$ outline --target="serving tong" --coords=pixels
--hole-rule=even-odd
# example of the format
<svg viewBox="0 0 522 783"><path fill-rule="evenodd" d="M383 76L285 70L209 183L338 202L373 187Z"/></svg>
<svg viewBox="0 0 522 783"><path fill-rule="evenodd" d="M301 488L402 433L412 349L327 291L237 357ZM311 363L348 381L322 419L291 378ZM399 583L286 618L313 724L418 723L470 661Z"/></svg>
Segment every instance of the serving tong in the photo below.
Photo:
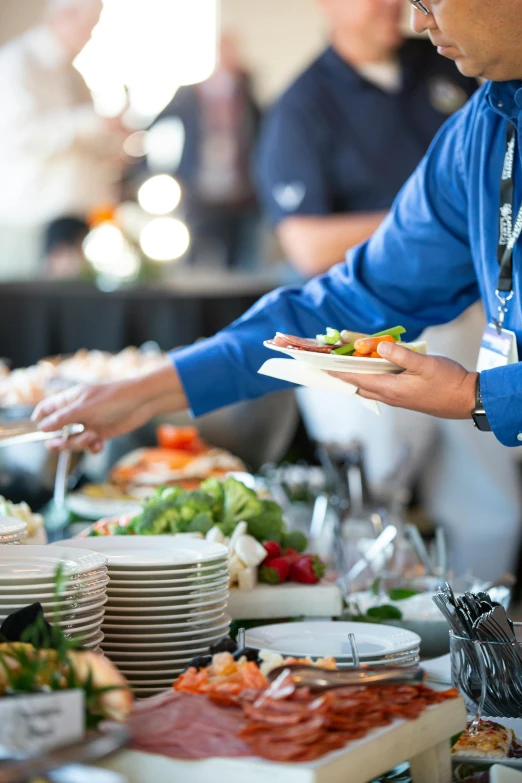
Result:
<svg viewBox="0 0 522 783"><path fill-rule="evenodd" d="M476 725L480 714L485 710L488 715L504 717L518 717L522 709L522 648L516 637L514 624L507 616L505 608L483 591L467 592L457 598L447 582L432 598L445 617L453 633L452 662L452 678L455 684L471 702L477 704L477 715L472 725Z"/></svg>
<svg viewBox="0 0 522 783"><path fill-rule="evenodd" d="M325 669L312 665L296 663L289 663L274 668L268 675L269 681L274 681L286 671L291 673L297 687L306 687L312 692L316 693L349 686L363 686L385 684L393 684L422 682L423 676L423 671L419 666L403 667L372 667L362 664L357 668L341 671L337 670Z"/></svg>
<svg viewBox="0 0 522 783"><path fill-rule="evenodd" d="M23 443L43 441L60 438L66 441L69 437L83 433L85 429L84 424L75 424L67 425L60 430L51 432L45 432L39 429L36 422L27 419L10 422L5 422L0 425L0 447L13 445Z"/></svg>

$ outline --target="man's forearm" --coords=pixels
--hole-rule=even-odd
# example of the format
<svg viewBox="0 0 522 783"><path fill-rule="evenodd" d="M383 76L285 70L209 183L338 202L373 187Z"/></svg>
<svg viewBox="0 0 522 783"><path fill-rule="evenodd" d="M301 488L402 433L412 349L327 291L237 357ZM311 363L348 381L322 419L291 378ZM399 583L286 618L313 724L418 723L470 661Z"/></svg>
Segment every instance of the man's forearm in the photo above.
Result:
<svg viewBox="0 0 522 783"><path fill-rule="evenodd" d="M166 358L163 366L148 374L131 382L134 387L133 391L138 405L148 406L154 415L176 412L188 408L188 402L179 377L170 359Z"/></svg>
<svg viewBox="0 0 522 783"><path fill-rule="evenodd" d="M359 212L351 214L320 216L296 216L287 218L279 225L278 232L282 245L289 259L300 272L310 277L328 271L333 265L342 261L347 250L369 238L380 225L388 212L380 211L378 212Z"/></svg>

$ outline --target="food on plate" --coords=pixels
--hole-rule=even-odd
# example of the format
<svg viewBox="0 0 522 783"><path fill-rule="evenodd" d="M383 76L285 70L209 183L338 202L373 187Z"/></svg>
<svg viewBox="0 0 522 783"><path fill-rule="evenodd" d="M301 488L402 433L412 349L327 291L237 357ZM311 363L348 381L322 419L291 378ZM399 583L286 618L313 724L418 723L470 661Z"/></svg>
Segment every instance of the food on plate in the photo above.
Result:
<svg viewBox="0 0 522 783"><path fill-rule="evenodd" d="M86 691L86 707L90 715L120 721L124 721L131 710L133 699L126 680L109 659L94 652L75 650L36 649L33 645L20 642L8 642L0 644L0 698L23 692L36 692L40 690L61 690L79 687Z"/></svg>
<svg viewBox="0 0 522 783"><path fill-rule="evenodd" d="M159 447L165 449L179 449L195 453L200 453L204 451L208 448L199 436L197 428L189 426L175 426L169 423L165 423L158 426L156 433Z"/></svg>
<svg viewBox="0 0 522 783"><path fill-rule="evenodd" d="M43 360L34 366L7 372L3 364L0 379L0 405L5 406L23 405L34 406L58 388L81 382L92 383L136 377L158 368L164 362L164 356L161 352L150 353L142 351L134 347L130 347L114 355L99 351L80 350L72 356L63 359L59 357Z"/></svg>
<svg viewBox="0 0 522 783"><path fill-rule="evenodd" d="M209 758L213 756L230 757L251 755L280 762L299 762L312 761L398 719L415 720L428 707L459 696L456 690L435 691L423 685L393 685L345 687L316 696L297 686L291 674L284 671L274 683L268 684L255 664L235 662L229 653L221 653L215 664L203 670L190 669L178 678L171 693L145 700L135 706L127 724L133 735L132 748L179 758Z"/></svg>
<svg viewBox="0 0 522 783"><path fill-rule="evenodd" d="M303 338L278 332L271 342L274 346L308 352L340 355L358 358L382 358L377 350L380 343L385 342L401 342L401 335L405 333L404 327L396 326L371 335L339 330L327 327L325 334L318 334L315 339L311 338ZM426 343L419 342L415 343L403 343L403 346L422 353L427 353Z"/></svg>
<svg viewBox="0 0 522 783"><path fill-rule="evenodd" d="M478 726L471 730L471 724L469 724L467 730L462 733L452 749L452 753L459 756L489 759L499 759L506 758L512 755L512 750L516 740L514 731L495 722L487 720L481 720Z"/></svg>
<svg viewBox="0 0 522 783"><path fill-rule="evenodd" d="M110 474L111 482L121 487L151 486L156 487L188 479L200 481L210 477L223 477L230 472L242 472L246 469L243 462L224 449L206 446L197 452L178 448L143 448L135 450L126 455L115 465Z"/></svg>
<svg viewBox="0 0 522 783"><path fill-rule="evenodd" d="M13 503L0 495L0 516L12 517L23 521L27 526L27 537L24 543L37 544L43 544L47 543L47 538L44 526L43 515L32 512L28 504L24 502L17 504Z"/></svg>

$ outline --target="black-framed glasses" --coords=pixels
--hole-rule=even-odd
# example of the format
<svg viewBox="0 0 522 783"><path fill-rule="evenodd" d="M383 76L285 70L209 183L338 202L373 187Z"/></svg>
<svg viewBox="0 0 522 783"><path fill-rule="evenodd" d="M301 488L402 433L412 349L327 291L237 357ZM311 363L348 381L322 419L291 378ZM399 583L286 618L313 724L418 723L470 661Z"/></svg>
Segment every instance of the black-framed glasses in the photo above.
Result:
<svg viewBox="0 0 522 783"><path fill-rule="evenodd" d="M413 6L415 8L418 10L422 11L424 15L429 15L430 11L429 10L424 4L421 0L410 0L410 2Z"/></svg>

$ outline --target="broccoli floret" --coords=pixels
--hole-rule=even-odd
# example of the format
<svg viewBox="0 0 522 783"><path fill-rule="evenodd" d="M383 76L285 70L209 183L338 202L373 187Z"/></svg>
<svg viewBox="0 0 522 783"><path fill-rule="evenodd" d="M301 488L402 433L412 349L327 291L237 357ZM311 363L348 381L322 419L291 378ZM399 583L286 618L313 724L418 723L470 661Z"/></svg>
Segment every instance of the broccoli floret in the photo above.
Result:
<svg viewBox="0 0 522 783"><path fill-rule="evenodd" d="M277 503L271 500L260 500L261 509L259 514L246 520L248 525L248 533L260 541L275 541L280 543L284 534L284 523L282 509Z"/></svg>
<svg viewBox="0 0 522 783"><path fill-rule="evenodd" d="M252 518L257 517L262 511L262 505L254 490L248 488L242 483L229 476L223 483L224 493L224 502L223 517L221 527L225 536L231 535L237 524L241 521L247 521Z"/></svg>
<svg viewBox="0 0 522 783"><path fill-rule="evenodd" d="M190 522L188 528L188 532L196 533L197 532L201 533L204 535L214 526L214 522L212 516L208 513L198 513Z"/></svg>
<svg viewBox="0 0 522 783"><path fill-rule="evenodd" d="M165 533L171 533L184 532L179 527L180 517L178 509L175 508L169 500L158 500L158 498L151 498L144 507L141 514L133 520L133 528L136 534L141 535L155 535Z"/></svg>
<svg viewBox="0 0 522 783"><path fill-rule="evenodd" d="M212 498L212 514L215 522L218 523L222 520L224 504L224 489L223 484L219 479L213 478L209 478L202 482L199 488Z"/></svg>

